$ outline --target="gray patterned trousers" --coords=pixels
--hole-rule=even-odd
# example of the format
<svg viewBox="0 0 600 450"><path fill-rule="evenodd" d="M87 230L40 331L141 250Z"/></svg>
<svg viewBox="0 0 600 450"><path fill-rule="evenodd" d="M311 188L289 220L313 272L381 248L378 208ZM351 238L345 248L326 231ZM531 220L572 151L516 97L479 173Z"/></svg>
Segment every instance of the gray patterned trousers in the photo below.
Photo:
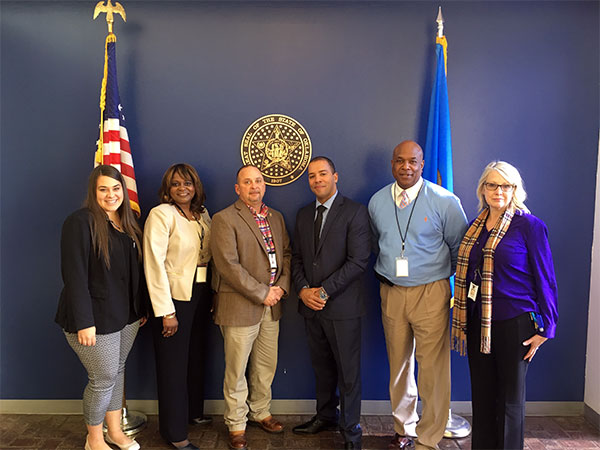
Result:
<svg viewBox="0 0 600 450"><path fill-rule="evenodd" d="M83 412L85 423L93 426L103 423L106 412L121 409L124 384L125 363L139 329L139 320L127 325L121 330L114 333L96 335L96 346L83 346L78 342L77 333L64 332L68 342L79 358L88 373L88 383L84 391L83 400Z"/></svg>

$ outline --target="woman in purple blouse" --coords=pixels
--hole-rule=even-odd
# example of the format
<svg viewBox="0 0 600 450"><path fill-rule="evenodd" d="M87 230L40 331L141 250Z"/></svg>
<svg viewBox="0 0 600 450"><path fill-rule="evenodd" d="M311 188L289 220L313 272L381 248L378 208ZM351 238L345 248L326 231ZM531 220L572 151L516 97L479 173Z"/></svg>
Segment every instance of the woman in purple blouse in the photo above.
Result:
<svg viewBox="0 0 600 450"><path fill-rule="evenodd" d="M472 449L524 449L525 381L527 368L540 346L548 339L554 337L558 317L556 281L546 225L531 214L525 205L526 193L518 170L507 162L498 161L487 164L477 186L480 214L470 225L459 249L456 277L455 302L452 324L452 348L468 356L470 370L473 417Z"/></svg>

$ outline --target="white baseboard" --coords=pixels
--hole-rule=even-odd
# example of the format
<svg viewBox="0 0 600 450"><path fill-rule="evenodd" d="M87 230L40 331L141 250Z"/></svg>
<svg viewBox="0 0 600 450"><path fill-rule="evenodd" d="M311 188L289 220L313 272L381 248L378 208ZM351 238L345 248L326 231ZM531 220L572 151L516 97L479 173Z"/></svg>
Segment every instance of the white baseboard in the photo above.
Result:
<svg viewBox="0 0 600 450"><path fill-rule="evenodd" d="M81 400L0 400L0 414L82 414ZM526 416L579 416L584 414L584 402L526 402ZM273 400L271 411L278 415L312 415L315 411L316 400L301 400L288 399L284 400ZM391 414L391 407L388 400L362 400L362 415L386 415ZM158 400L127 400L128 409L139 411L149 415L158 415ZM223 415L224 407L223 400L205 400L205 412L210 415ZM459 415L471 415L471 401L457 401L451 403L452 412Z"/></svg>

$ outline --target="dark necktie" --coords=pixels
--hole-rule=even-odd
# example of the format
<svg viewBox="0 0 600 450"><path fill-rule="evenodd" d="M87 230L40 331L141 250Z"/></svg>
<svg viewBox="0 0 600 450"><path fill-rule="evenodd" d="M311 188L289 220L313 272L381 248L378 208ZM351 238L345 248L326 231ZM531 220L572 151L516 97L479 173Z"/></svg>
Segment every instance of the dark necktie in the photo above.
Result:
<svg viewBox="0 0 600 450"><path fill-rule="evenodd" d="M323 215L324 211L328 208L322 205L319 205L317 209L317 215L316 219L314 223L314 243L315 253L317 250L318 246L320 237L320 233L322 225L323 219Z"/></svg>

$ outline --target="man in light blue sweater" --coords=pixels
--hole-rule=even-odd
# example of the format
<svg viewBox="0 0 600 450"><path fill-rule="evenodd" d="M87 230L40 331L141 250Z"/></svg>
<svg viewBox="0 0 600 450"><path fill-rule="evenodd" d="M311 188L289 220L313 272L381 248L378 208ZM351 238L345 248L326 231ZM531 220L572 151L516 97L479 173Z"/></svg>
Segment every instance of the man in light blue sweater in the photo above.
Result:
<svg viewBox="0 0 600 450"><path fill-rule="evenodd" d="M450 401L449 311L451 294L449 278L455 271L458 248L467 227L467 220L458 198L446 189L422 179L421 174L424 166L423 151L415 141L403 141L394 150L391 165L395 182L386 186L374 194L368 205L373 231L380 251L374 268L380 283L382 316L390 368L390 397L393 411L395 434L389 449L401 449L413 445L412 437L418 436L415 444L417 449L436 449L443 436L448 416ZM420 420L416 412L418 393L423 401L422 416ZM418 390L414 375L414 354L419 365Z"/></svg>

